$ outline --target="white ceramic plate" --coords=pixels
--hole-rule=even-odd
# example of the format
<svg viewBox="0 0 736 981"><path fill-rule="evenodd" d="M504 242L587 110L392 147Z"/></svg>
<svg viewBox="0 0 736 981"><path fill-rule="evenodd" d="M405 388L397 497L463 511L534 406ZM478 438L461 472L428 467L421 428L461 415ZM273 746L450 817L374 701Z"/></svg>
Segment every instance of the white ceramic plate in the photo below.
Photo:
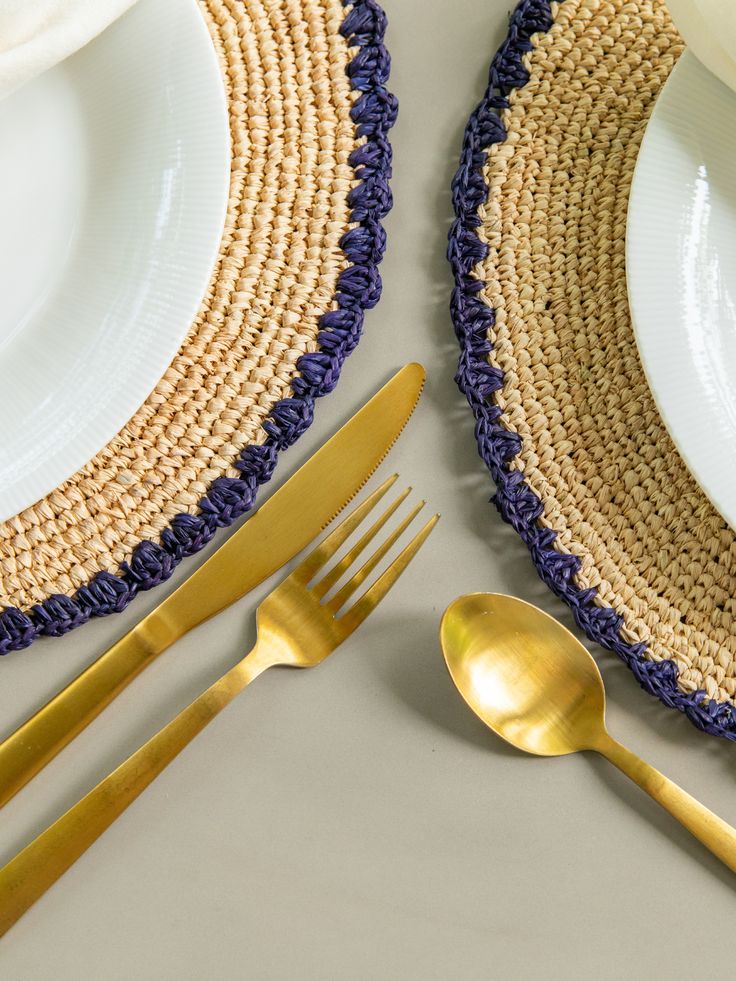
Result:
<svg viewBox="0 0 736 981"><path fill-rule="evenodd" d="M730 525L736 529L736 96L686 50L661 92L643 139L630 196L627 232L627 274L630 304L637 341L647 377L662 416L684 460L710 499Z"/></svg>
<svg viewBox="0 0 736 981"><path fill-rule="evenodd" d="M142 0L84 49L0 103L0 521L40 499L89 460L119 431L145 400L173 358L198 309L218 253L229 187L230 147L226 99L215 51L195 0Z"/></svg>

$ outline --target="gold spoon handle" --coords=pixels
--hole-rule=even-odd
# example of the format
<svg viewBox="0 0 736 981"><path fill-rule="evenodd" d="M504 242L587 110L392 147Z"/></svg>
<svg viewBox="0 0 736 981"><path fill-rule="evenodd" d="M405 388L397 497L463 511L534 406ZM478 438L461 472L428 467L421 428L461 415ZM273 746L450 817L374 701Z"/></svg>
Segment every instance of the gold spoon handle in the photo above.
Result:
<svg viewBox="0 0 736 981"><path fill-rule="evenodd" d="M606 734L605 738L595 746L595 750L603 755L673 816L694 836L729 868L736 873L736 830L645 761Z"/></svg>

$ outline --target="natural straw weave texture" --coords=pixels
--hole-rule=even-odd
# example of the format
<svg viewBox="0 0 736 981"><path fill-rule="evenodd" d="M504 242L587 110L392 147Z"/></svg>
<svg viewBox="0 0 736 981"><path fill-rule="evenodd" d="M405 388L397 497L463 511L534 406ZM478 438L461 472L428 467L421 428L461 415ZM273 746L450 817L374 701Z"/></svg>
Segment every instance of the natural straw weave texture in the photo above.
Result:
<svg viewBox="0 0 736 981"><path fill-rule="evenodd" d="M507 40L493 62L489 88L469 123L454 191L457 218L450 237L450 256L456 278L452 313L462 352L457 378L474 411L479 449L497 484L496 502L502 514L523 537L544 580L569 603L588 636L615 651L628 663L643 686L709 732L736 739L736 538L710 504L683 464L656 410L639 358L629 316L625 275L625 236L628 196L639 145L655 100L683 47L660 0L523 0L513 15Z"/></svg>
<svg viewBox="0 0 736 981"><path fill-rule="evenodd" d="M85 467L47 497L0 527L0 653L26 646L41 634L58 635L92 617L121 610L138 592L166 579L179 559L200 549L216 532L253 506L257 487L271 476L278 451L291 444L311 422L315 399L335 387L342 362L358 341L364 310L376 302L381 289L376 267L385 247L380 220L391 206L388 186L391 152L386 136L396 114L395 100L385 90L389 61L383 42L385 16L372 0L203 0L199 3L221 63L229 104L232 151L231 187L221 251L198 316L174 362L149 398L120 434Z"/></svg>

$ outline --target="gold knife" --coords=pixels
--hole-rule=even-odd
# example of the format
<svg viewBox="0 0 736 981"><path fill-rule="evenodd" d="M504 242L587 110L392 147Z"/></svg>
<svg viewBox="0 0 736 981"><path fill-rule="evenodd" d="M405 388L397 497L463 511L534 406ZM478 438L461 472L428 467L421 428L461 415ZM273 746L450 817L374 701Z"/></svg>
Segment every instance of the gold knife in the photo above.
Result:
<svg viewBox="0 0 736 981"><path fill-rule="evenodd" d="M407 364L286 482L206 562L156 608L57 695L0 744L0 807L4 805L78 734L158 655L198 624L216 615L278 570L312 541L357 493L384 459L414 410L424 384L425 372L421 364Z"/></svg>

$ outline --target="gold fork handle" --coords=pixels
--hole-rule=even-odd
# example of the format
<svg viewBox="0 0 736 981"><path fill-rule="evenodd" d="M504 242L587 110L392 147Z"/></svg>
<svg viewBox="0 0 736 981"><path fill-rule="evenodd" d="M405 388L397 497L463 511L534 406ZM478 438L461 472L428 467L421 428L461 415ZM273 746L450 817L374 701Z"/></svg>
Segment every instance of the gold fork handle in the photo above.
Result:
<svg viewBox="0 0 736 981"><path fill-rule="evenodd" d="M650 765L606 734L605 740L594 747L674 817L729 868L736 873L736 830Z"/></svg>
<svg viewBox="0 0 736 981"><path fill-rule="evenodd" d="M0 870L0 937L4 934L43 893L75 862L205 726L254 678L269 666L254 650L249 656L237 664L33 841Z"/></svg>

